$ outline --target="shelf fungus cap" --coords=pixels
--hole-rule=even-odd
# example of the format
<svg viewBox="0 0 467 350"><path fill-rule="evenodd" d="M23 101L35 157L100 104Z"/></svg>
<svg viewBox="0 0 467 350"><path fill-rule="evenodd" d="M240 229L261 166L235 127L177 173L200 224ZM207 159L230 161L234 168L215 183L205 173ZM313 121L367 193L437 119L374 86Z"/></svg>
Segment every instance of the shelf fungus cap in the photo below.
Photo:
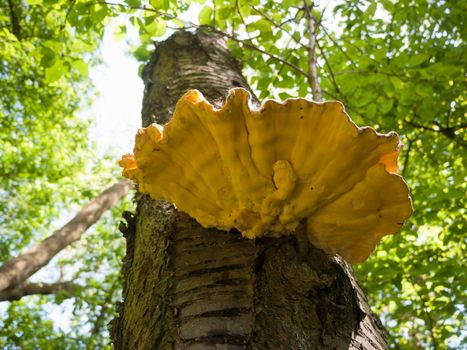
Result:
<svg viewBox="0 0 467 350"><path fill-rule="evenodd" d="M412 213L412 206L406 183L397 173L397 160L401 146L397 133L380 134L368 127L360 128L355 125L339 102L316 103L305 99L289 99L282 103L267 99L258 110L251 107L249 93L243 89L232 89L222 107L216 108L204 99L198 90L190 90L178 101L172 120L163 127L155 124L137 131L134 155L125 155L120 162L124 175L139 184L139 190L155 198L163 198L175 204L179 210L187 213L204 226L227 230L235 228L248 238L292 234L301 220L306 219L308 239L315 245L330 253L338 253L353 264L365 260L383 236L395 233Z"/></svg>

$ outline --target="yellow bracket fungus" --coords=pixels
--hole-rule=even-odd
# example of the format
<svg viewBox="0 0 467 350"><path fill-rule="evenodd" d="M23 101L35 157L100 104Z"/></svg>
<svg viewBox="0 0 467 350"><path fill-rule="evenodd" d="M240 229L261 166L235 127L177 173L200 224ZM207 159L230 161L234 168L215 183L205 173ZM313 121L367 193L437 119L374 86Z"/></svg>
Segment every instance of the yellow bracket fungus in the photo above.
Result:
<svg viewBox="0 0 467 350"><path fill-rule="evenodd" d="M198 90L190 90L178 101L172 120L164 126L153 124L138 131L133 155L125 155L120 162L124 175L139 184L139 190L155 198L163 198L175 204L179 210L186 212L204 226L228 230L236 227L245 237L276 236L293 233L301 220L306 219L308 239L315 245L331 253L338 253L352 263L360 262L367 258L383 236L395 233L413 212L407 186L400 175L396 174L400 145L397 133L380 134L370 128L359 128L351 120L340 102L317 103L303 99L289 99L281 103L269 99L259 109L251 109L249 93L243 89L232 89L220 110L207 102Z"/></svg>

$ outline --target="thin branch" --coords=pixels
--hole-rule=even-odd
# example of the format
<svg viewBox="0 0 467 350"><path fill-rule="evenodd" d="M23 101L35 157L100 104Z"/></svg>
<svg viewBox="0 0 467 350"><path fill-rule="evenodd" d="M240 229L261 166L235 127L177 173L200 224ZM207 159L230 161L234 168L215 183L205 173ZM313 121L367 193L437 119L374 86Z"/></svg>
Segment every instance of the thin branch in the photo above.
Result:
<svg viewBox="0 0 467 350"><path fill-rule="evenodd" d="M428 83L431 84L438 83L442 83L442 80L436 80L436 77L429 78L419 78L407 76L407 74L394 72L388 72L383 70L379 70L375 68L370 70L357 70L359 69L335 72L335 75L354 74L370 75L374 76L376 74L380 74L391 77L396 77L405 82L414 82L424 84Z"/></svg>
<svg viewBox="0 0 467 350"><path fill-rule="evenodd" d="M240 39L236 38L236 37L224 32L214 29L213 32L226 37L232 40L237 42L246 47L264 54L288 66L306 77L308 77L308 73L307 73L299 67L290 62L283 59L256 46L256 45L252 44Z"/></svg>
<svg viewBox="0 0 467 350"><path fill-rule="evenodd" d="M74 295L76 291L80 286L70 281L65 282L47 283L29 283L19 286L15 288L5 290L0 292L0 301L9 301L20 300L22 297L32 295L43 295L56 294L61 291L67 292L70 297Z"/></svg>
<svg viewBox="0 0 467 350"><path fill-rule="evenodd" d="M353 107L349 104L345 104L345 107L346 111L351 111L357 115L364 121L367 123L374 124L376 124L376 121L369 118L365 115L361 113L361 111L354 107ZM339 101L340 100L339 97L330 92L326 90L322 90L324 94L335 100Z"/></svg>
<svg viewBox="0 0 467 350"><path fill-rule="evenodd" d="M275 85L274 84L281 74L283 69L285 65L282 63L279 69L272 80L269 82L268 86L267 91L271 91L271 87ZM292 37L290 37L284 48L284 50L287 50L292 40ZM291 56L292 52L293 51L289 51L286 56L285 59L286 61ZM297 27L296 32L298 29Z"/></svg>
<svg viewBox="0 0 467 350"><path fill-rule="evenodd" d="M304 2L304 7L308 22L309 39L309 43L308 66L308 78L312 92L314 100L318 101L322 101L322 94L318 79L317 69L316 50L316 41L317 31L316 20L313 16L309 7L306 0Z"/></svg>
<svg viewBox="0 0 467 350"><path fill-rule="evenodd" d="M390 64L391 59L390 57L393 46L393 43L395 38L395 34L393 30L394 22L395 24L394 17L399 11L399 9L397 9L397 2L395 2L394 5L394 9L391 14L391 18L389 23L389 27L387 31L387 35L389 38L389 43L387 44L386 53L386 64Z"/></svg>
<svg viewBox="0 0 467 350"><path fill-rule="evenodd" d="M188 21L180 20L186 27L209 30L212 32L220 35L230 39L250 49L257 51L266 55L276 60L285 64L304 76L308 78L308 73L307 73L299 67L290 62L289 62L250 43L244 40L239 39L233 35L229 34L217 29L205 26L202 27L194 23ZM114 3L107 1L99 1L97 2L89 3L90 5L95 4L105 4L113 6L123 6L130 9L140 10L147 11L159 14L161 16L171 20L174 19L178 19L178 17L170 14L164 13L155 9L144 6L132 6Z"/></svg>
<svg viewBox="0 0 467 350"><path fill-rule="evenodd" d="M86 349L91 349L95 348L94 344L96 337L100 332L104 324L106 317L107 313L108 313L112 306L112 300L113 292L116 286L116 283L113 283L107 291L105 299L101 305L101 309L98 315L94 321L93 327L91 331L91 335L86 345Z"/></svg>
<svg viewBox="0 0 467 350"><path fill-rule="evenodd" d="M51 259L67 246L80 238L82 234L98 220L106 210L110 208L126 194L127 194L132 187L132 182L128 180L122 180L104 191L79 211L76 216L61 228L44 240L30 248L16 257L12 258L0 267L0 291L10 289L20 285L41 268L49 263Z"/></svg>
<svg viewBox="0 0 467 350"><path fill-rule="evenodd" d="M426 301L424 297L422 297L418 291L411 275L406 275L421 303L421 305L423 312L426 316L427 320L424 321L426 321L431 338L433 347L433 350L437 350L438 348L438 343L436 337L434 333L434 323L430 313L427 309L426 306Z"/></svg>
<svg viewBox="0 0 467 350"><path fill-rule="evenodd" d="M252 41L252 39L248 30L248 27L246 23L242 14L241 14L238 2L238 0L236 0L235 3L235 7L239 16L240 19L245 28L245 31L247 35L249 40ZM234 32L232 32L232 36L234 36Z"/></svg>
<svg viewBox="0 0 467 350"><path fill-rule="evenodd" d="M213 27L216 28L216 0L213 0Z"/></svg>
<svg viewBox="0 0 467 350"><path fill-rule="evenodd" d="M18 16L16 12L17 9L16 4L13 3L14 0L8 0L8 4L10 12L10 17L12 28L12 32L19 41L21 38L21 28L19 22Z"/></svg>
<svg viewBox="0 0 467 350"><path fill-rule="evenodd" d="M324 60L326 66L329 72L331 79L332 85L333 83L334 88L339 95L343 97L345 103L347 103L347 98L342 92L340 89L335 77L335 75L330 64L328 59L324 51L319 44L318 42L317 45L317 46L320 50L320 52Z"/></svg>
<svg viewBox="0 0 467 350"><path fill-rule="evenodd" d="M444 127L435 122L436 128L432 127L429 127L406 119L405 123L414 127L424 130L436 133L439 133L445 136L445 137L454 141L458 141L456 138L456 131L462 130L466 128L467 128L467 124L462 124L454 126L448 127ZM458 143L462 146L466 147L467 146L463 143L459 141Z"/></svg>
<svg viewBox="0 0 467 350"><path fill-rule="evenodd" d="M409 161L411 149L412 149L413 141L412 139L408 139L408 143L407 150L405 154L405 157L403 167L401 172L401 176L404 177L405 177Z"/></svg>
<svg viewBox="0 0 467 350"><path fill-rule="evenodd" d="M300 13L302 11L298 11L296 15L292 18L281 23L278 23L268 16L265 13L253 6L251 8L260 15L266 20L272 24L277 28L278 28L283 32L285 33L300 46L303 48L307 48L308 47L299 41L301 40L297 40L295 36L294 35L297 31L298 29L298 25L296 28L293 34L292 34L288 31L282 27L291 20L295 21Z"/></svg>
<svg viewBox="0 0 467 350"><path fill-rule="evenodd" d="M334 45L334 46L340 50L341 52L354 67L358 67L357 66L351 57L343 50L342 45L339 44L336 39L334 39L331 35L322 24L321 27L323 31L331 41Z"/></svg>
<svg viewBox="0 0 467 350"><path fill-rule="evenodd" d="M283 50L287 50L292 40L297 44L303 47L307 47L294 37L294 35L299 30L297 25L293 34L281 27L287 23L291 21L295 21L301 12L302 11L297 11L294 17L286 20L281 23L276 22L260 10L252 6L251 8L269 22L277 28L286 33L290 37L285 46ZM266 90L269 91L271 87L280 75L285 65L283 61L279 69L272 80L270 82ZM291 50L287 55L284 60L288 62L288 59L292 53Z"/></svg>
<svg viewBox="0 0 467 350"><path fill-rule="evenodd" d="M422 129L428 131L435 132L439 132L439 130L429 127L423 125L410 121L405 121L407 124L417 128Z"/></svg>
<svg viewBox="0 0 467 350"><path fill-rule="evenodd" d="M70 6L68 8L65 15L65 18L61 26L61 30L64 30L66 23L68 20L68 18L76 2L76 0L71 0Z"/></svg>
<svg viewBox="0 0 467 350"><path fill-rule="evenodd" d="M160 16L170 20L176 19L183 23L187 27L200 27L192 22L180 19L175 15L168 13L163 12L154 8L145 5L139 6L134 6L123 3L117 3L109 1L101 0L91 1L85 4L88 6L97 5L106 5L133 10L137 10L146 11L158 14Z"/></svg>

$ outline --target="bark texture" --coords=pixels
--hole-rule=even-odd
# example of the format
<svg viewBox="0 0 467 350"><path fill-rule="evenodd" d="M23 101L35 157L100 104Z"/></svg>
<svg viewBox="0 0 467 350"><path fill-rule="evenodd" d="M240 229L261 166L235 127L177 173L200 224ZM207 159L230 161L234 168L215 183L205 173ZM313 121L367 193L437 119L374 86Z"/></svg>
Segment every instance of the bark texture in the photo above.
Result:
<svg viewBox="0 0 467 350"><path fill-rule="evenodd" d="M127 254L123 267L124 281L123 302L117 306L118 316L112 322L111 334L115 349L379 349L386 349L385 336L376 319L372 314L354 277L351 267L337 257L333 257L308 244L306 239L290 237L251 240L243 239L237 231L225 232L214 229L204 229L195 221L163 200L154 201L145 195L138 194L138 205L136 215L125 214L127 224L121 226L127 241ZM239 65L233 61L221 38L200 32L196 34L179 32L158 46L154 55L142 74L146 87L143 105L143 126L155 121L162 123L168 121L178 98L188 89L197 88L210 100L223 101L228 89L235 86L247 87L241 74Z"/></svg>
<svg viewBox="0 0 467 350"><path fill-rule="evenodd" d="M10 289L14 289L23 284L27 279L41 268L49 263L51 259L63 249L80 238L82 234L100 218L104 212L113 206L123 196L128 193L132 186L131 180L122 180L107 189L80 210L74 218L46 239L28 249L24 252L6 262L0 269L0 291L5 291Z"/></svg>

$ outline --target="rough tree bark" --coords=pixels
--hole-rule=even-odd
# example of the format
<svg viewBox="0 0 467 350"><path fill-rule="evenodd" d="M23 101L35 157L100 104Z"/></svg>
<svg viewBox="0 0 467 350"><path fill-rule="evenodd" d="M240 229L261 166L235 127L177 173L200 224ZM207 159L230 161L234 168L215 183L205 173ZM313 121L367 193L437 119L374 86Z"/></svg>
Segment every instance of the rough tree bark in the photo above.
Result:
<svg viewBox="0 0 467 350"><path fill-rule="evenodd" d="M111 336L116 349L386 349L385 335L376 317L372 315L349 265L337 257L332 257L310 245L306 249L292 237L246 240L235 230L225 232L214 229L204 229L185 214L179 212L170 204L161 200L154 201L145 195L137 194L138 207L135 216L126 213L127 225L122 225L122 231L127 239L127 254L123 267L124 281L123 302L117 306L118 316L112 322ZM221 38L201 32L196 34L178 32L157 47L153 56L143 73L146 89L143 103L142 118L144 127L153 122L164 123L168 121L178 98L188 89L197 88L211 101L223 101L228 89L237 86L248 88L240 72L240 66L231 56Z"/></svg>

